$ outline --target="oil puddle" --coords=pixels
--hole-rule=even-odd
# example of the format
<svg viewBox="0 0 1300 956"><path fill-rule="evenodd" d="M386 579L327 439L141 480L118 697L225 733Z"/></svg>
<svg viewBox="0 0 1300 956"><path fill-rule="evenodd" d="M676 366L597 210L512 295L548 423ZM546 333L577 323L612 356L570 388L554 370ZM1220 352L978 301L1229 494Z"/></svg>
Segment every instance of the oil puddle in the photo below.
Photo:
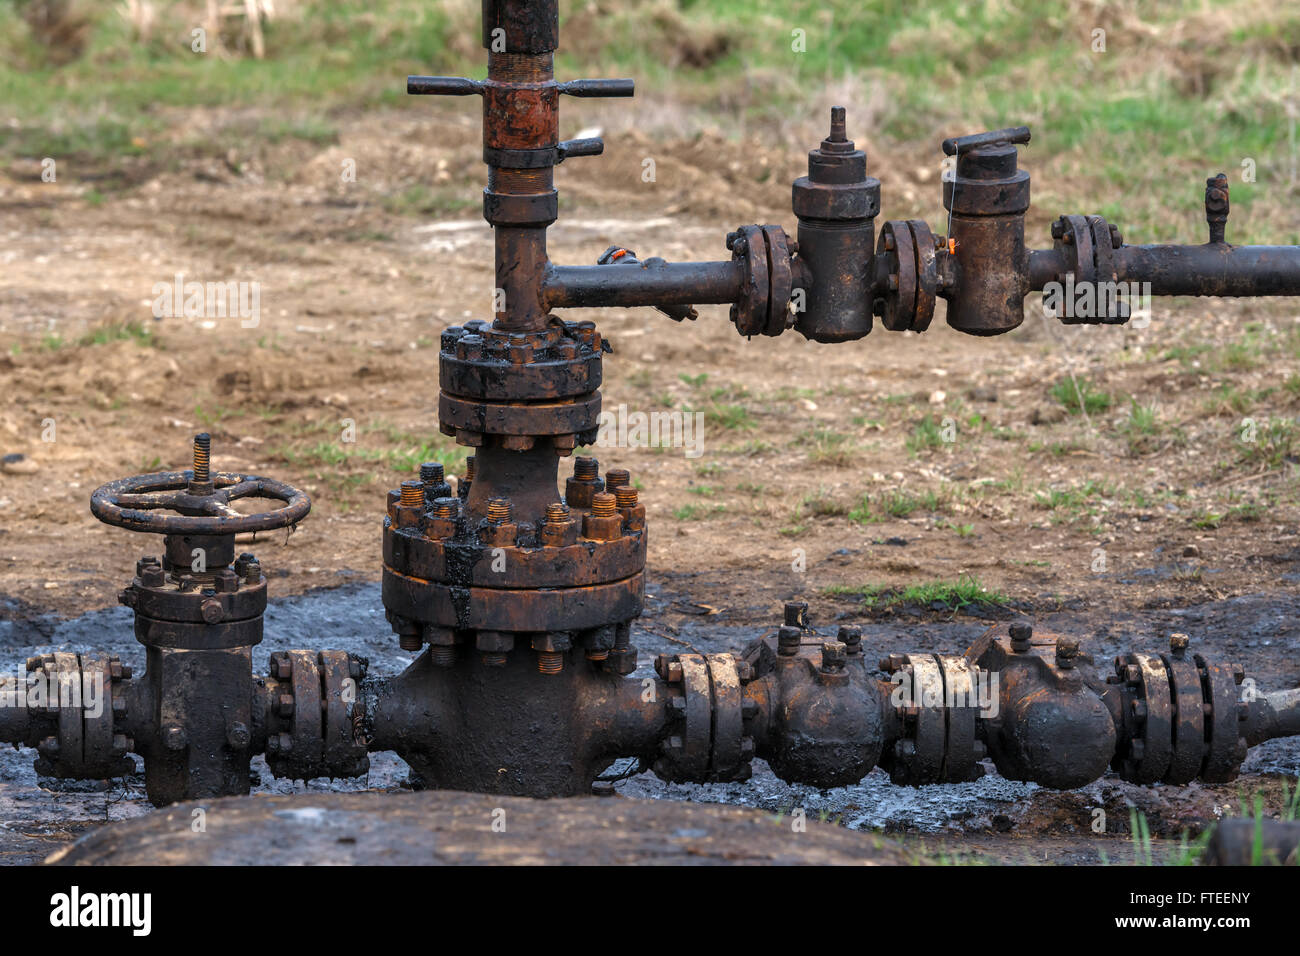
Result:
<svg viewBox="0 0 1300 956"><path fill-rule="evenodd" d="M1052 841L1095 842L1125 836L1132 810L1142 811L1155 834L1173 837L1239 807L1241 797L1278 775L1294 779L1300 774L1300 739L1273 741L1252 750L1238 781L1224 786L1137 787L1110 775L1079 790L1062 793L989 775L971 783L896 788L878 768L855 786L824 790L781 782L762 761L756 761L752 780L739 784L680 785L662 782L646 771L614 783L615 791L628 797L738 805L770 812L775 820L820 819L855 829L908 833L927 845L950 838L959 846L1015 836L1017 850L1032 857ZM1124 612L1075 610L1037 618L1036 625L1081 638L1102 669L1119 650L1163 650L1170 630L1190 633L1197 653L1241 663L1265 691L1300 684L1300 598L1291 594L1261 593L1191 606ZM4 749L0 761L0 862L35 862L90 827L149 813L141 776L104 783L39 780L32 768L34 751ZM393 676L410 664L414 656L401 651L385 620L378 584L352 584L271 601L265 616L265 641L252 652L255 671L265 674L272 649L339 649L368 658L372 675ZM775 622L780 609L745 615L698 613L687 594L652 586L646 615L633 629L641 665L634 677L651 676L655 654L738 651L771 628L752 621ZM71 619L18 613L11 606L0 624L0 672L21 673L27 656L59 650L116 653L142 671L144 653L133 637L131 612L118 606ZM964 617L876 621L846 617L819 622L814 615L812 625L830 636L838 624L850 622L863 627L865 652L873 657L908 651L960 653L988 627L988 621ZM272 777L261 758L254 759L255 793L395 789L406 785L407 767L394 753L375 753L367 779L284 782ZM1096 861L1096 850L1080 851L1079 861ZM607 776L636 769L619 763ZM1099 810L1104 829L1096 831Z"/></svg>

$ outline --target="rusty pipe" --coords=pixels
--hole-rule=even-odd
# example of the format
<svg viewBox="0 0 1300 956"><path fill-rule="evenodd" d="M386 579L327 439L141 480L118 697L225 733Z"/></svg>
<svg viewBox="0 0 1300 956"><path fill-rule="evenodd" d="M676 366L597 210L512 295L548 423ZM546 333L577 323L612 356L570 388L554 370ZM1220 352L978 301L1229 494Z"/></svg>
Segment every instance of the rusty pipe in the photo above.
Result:
<svg viewBox="0 0 1300 956"><path fill-rule="evenodd" d="M1152 295L1227 296L1281 296L1300 295L1300 246L1234 246L1224 243L1209 243L1201 245L1156 245L1124 246L1113 252L1117 280L1123 282L1150 282Z"/></svg>
<svg viewBox="0 0 1300 956"><path fill-rule="evenodd" d="M716 304L733 303L740 298L744 270L736 260L673 263L655 257L634 263L593 266L550 266L542 283L543 300L548 308Z"/></svg>

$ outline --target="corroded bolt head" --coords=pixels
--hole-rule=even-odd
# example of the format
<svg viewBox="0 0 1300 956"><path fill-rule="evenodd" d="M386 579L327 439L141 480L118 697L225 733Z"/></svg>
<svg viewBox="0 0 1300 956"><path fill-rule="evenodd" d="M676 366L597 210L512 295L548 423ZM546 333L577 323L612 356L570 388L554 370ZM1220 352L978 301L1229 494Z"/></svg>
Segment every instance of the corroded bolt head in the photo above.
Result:
<svg viewBox="0 0 1300 956"><path fill-rule="evenodd" d="M142 586L153 588L160 588L164 586L166 582L166 573L162 567L156 565L145 568L140 577Z"/></svg>
<svg viewBox="0 0 1300 956"><path fill-rule="evenodd" d="M170 725L163 730L162 738L164 746L169 750L178 751L185 749L188 742L186 731L181 727L176 725Z"/></svg>
<svg viewBox="0 0 1300 956"><path fill-rule="evenodd" d="M1141 683L1141 670L1137 664L1128 664L1124 666L1123 678L1127 684L1136 686Z"/></svg>
<svg viewBox="0 0 1300 956"><path fill-rule="evenodd" d="M751 663L744 660L736 661L736 669L738 680L742 683L747 683L753 680L754 676L754 671Z"/></svg>
<svg viewBox="0 0 1300 956"><path fill-rule="evenodd" d="M280 717L288 718L292 716L294 712L294 697L290 694L282 694L278 696L277 705L277 711Z"/></svg>
<svg viewBox="0 0 1300 956"><path fill-rule="evenodd" d="M1135 699L1131 703L1130 707L1132 715L1136 722L1140 723L1146 720L1148 713L1147 705L1144 701Z"/></svg>
<svg viewBox="0 0 1300 956"><path fill-rule="evenodd" d="M232 749L238 751L246 749L249 745L251 741L251 735L247 726L243 723L238 721L231 724L227 732L227 742Z"/></svg>
<svg viewBox="0 0 1300 956"><path fill-rule="evenodd" d="M851 626L840 626L837 635L837 639L846 645L847 653L851 655L857 654L861 652L861 644L862 636L860 628Z"/></svg>
<svg viewBox="0 0 1300 956"><path fill-rule="evenodd" d="M1051 236L1054 240L1058 240L1062 238L1065 232L1066 224L1062 219L1056 219L1051 226Z"/></svg>
<svg viewBox="0 0 1300 956"><path fill-rule="evenodd" d="M878 666L880 670L891 674L896 672L902 668L905 662L903 654L892 653L886 657L880 659Z"/></svg>
<svg viewBox="0 0 1300 956"><path fill-rule="evenodd" d="M1172 655L1177 659L1182 659L1190 643L1190 639L1188 635L1183 633L1172 633L1170 636L1170 650Z"/></svg>
<svg viewBox="0 0 1300 956"><path fill-rule="evenodd" d="M1063 638L1057 641L1056 652L1056 663L1062 669L1072 669L1079 652L1079 645L1077 640L1067 638Z"/></svg>
<svg viewBox="0 0 1300 956"><path fill-rule="evenodd" d="M203 620L210 625L218 623L222 618L224 613L221 602L215 598L207 598L201 603L200 612Z"/></svg>
<svg viewBox="0 0 1300 956"><path fill-rule="evenodd" d="M784 617L783 622L785 626L796 627L803 629L807 629L807 617L808 605L804 602L786 602L783 611Z"/></svg>
<svg viewBox="0 0 1300 956"><path fill-rule="evenodd" d="M783 656L792 656L798 653L802 638L802 631L797 626L783 625L778 632L778 653Z"/></svg>
<svg viewBox="0 0 1300 956"><path fill-rule="evenodd" d="M837 641L827 641L822 644L821 650L822 654L821 665L822 670L826 672L837 672L843 669L847 661L847 649L844 643Z"/></svg>
<svg viewBox="0 0 1300 956"><path fill-rule="evenodd" d="M214 582L214 590L218 593L232 593L238 590L239 582L239 575L231 568L224 568L215 575Z"/></svg>
<svg viewBox="0 0 1300 956"><path fill-rule="evenodd" d="M270 667L272 676L280 680L284 680L292 677L292 661L286 654L280 653L272 655L270 659Z"/></svg>
<svg viewBox="0 0 1300 956"><path fill-rule="evenodd" d="M1008 632L1013 645L1021 645L1028 646L1032 636L1032 626L1025 622L1014 622L1009 627Z"/></svg>

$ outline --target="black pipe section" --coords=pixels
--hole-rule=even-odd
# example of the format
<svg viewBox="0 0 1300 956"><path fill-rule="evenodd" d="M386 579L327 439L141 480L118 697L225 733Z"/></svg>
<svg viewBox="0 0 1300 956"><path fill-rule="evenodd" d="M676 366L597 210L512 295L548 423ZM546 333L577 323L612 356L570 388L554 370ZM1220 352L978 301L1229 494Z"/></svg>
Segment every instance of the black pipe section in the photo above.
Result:
<svg viewBox="0 0 1300 956"><path fill-rule="evenodd" d="M1300 295L1300 246L1234 246L1223 243L1199 245L1161 245L1123 246L1113 253L1118 282L1151 282L1151 295L1228 296L1281 296Z"/></svg>
<svg viewBox="0 0 1300 956"><path fill-rule="evenodd" d="M653 258L634 263L591 266L552 266L543 281L543 297L548 308L623 306L648 306L734 303L740 298L744 276L741 264L733 260L704 262L670 263L662 259Z"/></svg>

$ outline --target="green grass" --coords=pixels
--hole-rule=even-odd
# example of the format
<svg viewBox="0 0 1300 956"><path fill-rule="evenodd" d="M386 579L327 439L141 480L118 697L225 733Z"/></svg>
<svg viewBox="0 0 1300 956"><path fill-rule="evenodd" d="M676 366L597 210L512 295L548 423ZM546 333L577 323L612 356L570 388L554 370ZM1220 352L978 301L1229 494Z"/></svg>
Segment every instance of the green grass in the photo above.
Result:
<svg viewBox="0 0 1300 956"><path fill-rule="evenodd" d="M83 335L77 342L82 346L92 346L103 345L118 341L133 341L142 346L154 346L158 344L149 326L137 321L107 323L98 327Z"/></svg>
<svg viewBox="0 0 1300 956"><path fill-rule="evenodd" d="M923 452L941 448L950 443L945 436L947 433L940 419L927 415L915 424L911 433L906 440L906 447L914 456Z"/></svg>
<svg viewBox="0 0 1300 956"><path fill-rule="evenodd" d="M1240 459L1248 465L1261 466L1267 469L1277 469L1286 464L1295 462L1300 451L1296 444L1300 439L1300 429L1294 421L1277 418L1255 423L1251 429L1242 428L1237 433L1239 438L1243 438L1253 430L1253 440L1240 440Z"/></svg>
<svg viewBox="0 0 1300 956"><path fill-rule="evenodd" d="M1085 413L1089 415L1098 414L1110 408L1113 403L1113 397L1108 393L1098 390L1087 379L1066 377L1051 387L1051 396L1071 414Z"/></svg>
<svg viewBox="0 0 1300 956"><path fill-rule="evenodd" d="M834 585L823 590L828 597L859 597L865 606L875 609L884 609L907 605L917 605L931 608L940 604L944 610L954 611L971 606L1004 606L1010 604L1010 598L1001 592L988 590L975 576L963 575L954 580L938 580L910 585L900 589L878 584Z"/></svg>
<svg viewBox="0 0 1300 956"><path fill-rule="evenodd" d="M875 523L889 519L905 519L917 514L941 514L951 512L958 499L957 493L947 488L937 490L929 489L920 492L890 491L878 497L874 503L869 495L863 495L858 502L848 513L849 520L861 524Z"/></svg>
<svg viewBox="0 0 1300 956"><path fill-rule="evenodd" d="M726 512L726 506L722 504L705 505L692 503L676 508L671 512L673 517L679 521L690 521L701 520L717 516Z"/></svg>
<svg viewBox="0 0 1300 956"><path fill-rule="evenodd" d="M1285 3L1263 8L1249 0L1164 0L1157 4L1042 4L1032 0L974 4L959 0L664 0L605 6L593 17L582 0L562 0L557 76L634 76L640 93L664 96L684 107L694 124L737 130L806 116L829 83L849 108L850 135L928 146L937 170L940 136L1031 122L1034 142L1025 154L1061 209L1081 204L1121 224L1130 242L1202 240L1202 179L1212 165L1233 176L1232 242L1294 242L1286 105L1294 52L1277 38L1298 35L1300 12ZM274 110L276 119L246 135L328 145L343 128L345 111L385 106L427 118L446 107L404 94L407 73L484 75L477 3L434 5L421 0L317 0L266 24L266 59L191 53L188 22L174 5L156 4L160 22L150 39L137 39L115 3L83 4L94 16L85 53L63 64L31 37L14 4L0 4L0 97L13 121L0 124L0 158L55 156L107 163L142 153L164 163L177 148L169 133L185 107ZM1239 176L1242 156L1257 162L1258 183L1243 182ZM1089 49L1090 30L1107 29L1107 52ZM225 151L231 141L218 135L190 147ZM795 30L803 31L803 49L793 49Z"/></svg>

